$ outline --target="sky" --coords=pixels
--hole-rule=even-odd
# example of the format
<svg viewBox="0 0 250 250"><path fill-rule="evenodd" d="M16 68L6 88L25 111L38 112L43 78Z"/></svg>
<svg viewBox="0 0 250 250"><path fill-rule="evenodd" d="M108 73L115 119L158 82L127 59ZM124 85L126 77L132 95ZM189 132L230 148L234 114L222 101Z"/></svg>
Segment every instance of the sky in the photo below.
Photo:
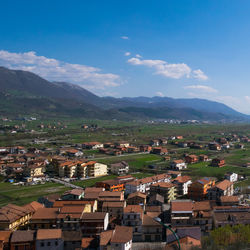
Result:
<svg viewBox="0 0 250 250"><path fill-rule="evenodd" d="M128 97L143 96L165 96L177 98L202 98L222 102L243 113L250 114L250 0L163 0L153 1L125 0L115 1L49 0L26 1L26 0L2 1L0 12L0 65L13 69L21 69L31 71L51 81L63 81L78 84L100 96Z"/></svg>

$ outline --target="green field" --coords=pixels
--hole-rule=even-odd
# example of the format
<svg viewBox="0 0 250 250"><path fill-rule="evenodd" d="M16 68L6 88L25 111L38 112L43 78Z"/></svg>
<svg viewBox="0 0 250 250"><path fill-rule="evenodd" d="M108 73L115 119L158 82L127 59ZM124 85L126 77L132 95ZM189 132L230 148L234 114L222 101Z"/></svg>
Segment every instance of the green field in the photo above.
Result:
<svg viewBox="0 0 250 250"><path fill-rule="evenodd" d="M70 189L60 184L52 183L48 183L39 185L29 186L16 186L12 184L8 183L0 183L0 207L1 207L9 203L11 203L19 205L23 205L33 201L36 201L39 197L44 196L50 194L61 194L67 190Z"/></svg>

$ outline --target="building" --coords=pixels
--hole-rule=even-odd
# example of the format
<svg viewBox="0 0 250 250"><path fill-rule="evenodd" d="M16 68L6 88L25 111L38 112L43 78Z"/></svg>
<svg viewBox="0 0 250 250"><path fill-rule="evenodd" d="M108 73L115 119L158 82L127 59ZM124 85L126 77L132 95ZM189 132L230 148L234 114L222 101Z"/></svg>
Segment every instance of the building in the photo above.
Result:
<svg viewBox="0 0 250 250"><path fill-rule="evenodd" d="M82 146L82 148L89 149L96 149L103 148L104 147L103 143L97 142L86 142L88 143L83 143Z"/></svg>
<svg viewBox="0 0 250 250"><path fill-rule="evenodd" d="M199 159L198 156L194 155L187 155L185 158L186 163L190 163L190 164L198 162Z"/></svg>
<svg viewBox="0 0 250 250"><path fill-rule="evenodd" d="M220 202L221 206L238 206L239 204L239 197L237 196L221 196L220 198Z"/></svg>
<svg viewBox="0 0 250 250"><path fill-rule="evenodd" d="M214 186L209 189L208 190L208 199L211 200L215 200L219 201L221 196L232 196L234 191L233 184L233 183L228 180L224 180L218 183Z"/></svg>
<svg viewBox="0 0 250 250"><path fill-rule="evenodd" d="M160 174L154 176L136 180L131 182L126 183L125 188L125 194L127 195L136 192L140 192L145 193L148 191L149 191L151 185L156 183L163 182L170 182L170 178L172 178L167 174Z"/></svg>
<svg viewBox="0 0 250 250"><path fill-rule="evenodd" d="M124 226L128 226L133 228L133 241L141 241L142 239L142 227L143 211L142 207L139 205L128 205L128 206L124 208L123 219L122 223Z"/></svg>
<svg viewBox="0 0 250 250"><path fill-rule="evenodd" d="M224 159L214 158L216 159L212 159L211 166L217 167L221 167L225 166L225 160Z"/></svg>
<svg viewBox="0 0 250 250"><path fill-rule="evenodd" d="M194 203L193 210L194 215L193 216L193 225L198 226L200 227L202 232L208 232L213 229L212 228L213 217L212 216L212 209L209 201L198 201Z"/></svg>
<svg viewBox="0 0 250 250"><path fill-rule="evenodd" d="M0 231L0 250L8 250L9 248L9 243L12 232L10 231Z"/></svg>
<svg viewBox="0 0 250 250"><path fill-rule="evenodd" d="M180 160L175 160L171 162L170 166L172 169L179 170L186 169L187 167L187 165L183 160L179 159Z"/></svg>
<svg viewBox="0 0 250 250"><path fill-rule="evenodd" d="M203 162L205 162L209 161L209 157L206 155L203 154L199 155L199 160Z"/></svg>
<svg viewBox="0 0 250 250"><path fill-rule="evenodd" d="M229 180L231 182L236 182L238 179L238 174L237 173L229 172L227 173L226 173L224 177L225 177L225 179Z"/></svg>
<svg viewBox="0 0 250 250"><path fill-rule="evenodd" d="M108 227L109 221L109 214L104 212L96 212L94 213L84 213L81 218L81 231L83 236L86 237L99 237L102 231L106 231Z"/></svg>
<svg viewBox="0 0 250 250"><path fill-rule="evenodd" d="M205 177L203 178L198 180L192 183L188 188L188 197L193 200L198 201L204 200L207 196L208 190L209 189L215 185L215 181L211 178Z"/></svg>
<svg viewBox="0 0 250 250"><path fill-rule="evenodd" d="M127 200L127 205L145 205L146 203L146 196L147 198L146 194L140 192L137 192L129 194L129 197L128 195L126 202Z"/></svg>
<svg viewBox="0 0 250 250"><path fill-rule="evenodd" d="M78 189L73 189L65 192L61 197L61 200L81 200L79 199L83 198L84 194L84 190L83 189L77 188Z"/></svg>
<svg viewBox="0 0 250 250"><path fill-rule="evenodd" d="M192 226L193 224L193 201L189 200L174 200L170 202L171 222L172 227L188 226Z"/></svg>
<svg viewBox="0 0 250 250"><path fill-rule="evenodd" d="M153 154L164 155L168 154L168 152L167 148L163 147L154 147L153 149L152 147L151 153Z"/></svg>
<svg viewBox="0 0 250 250"><path fill-rule="evenodd" d="M37 229L36 242L36 250L63 250L64 248L64 242L62 236L62 230L60 229L39 229L38 231Z"/></svg>
<svg viewBox="0 0 250 250"><path fill-rule="evenodd" d="M177 194L183 196L181 195L186 195L188 192L188 188L192 183L191 178L188 176L179 176L175 178L172 182L175 186L176 184L177 190Z"/></svg>
<svg viewBox="0 0 250 250"><path fill-rule="evenodd" d="M64 250L68 250L77 249L77 248L81 249L81 245L82 241L81 232L79 231L62 231L62 235L64 243Z"/></svg>
<svg viewBox="0 0 250 250"><path fill-rule="evenodd" d="M104 202L102 206L102 212L105 212L109 214L110 218L114 218L118 220L116 221L121 221L123 213L124 208L125 206L125 202L123 201L119 201L121 202Z"/></svg>
<svg viewBox="0 0 250 250"><path fill-rule="evenodd" d="M163 233L163 229L162 225L158 222L154 220L155 219L146 214L143 214L142 229L142 241L145 242L161 242L163 237L162 238Z"/></svg>
<svg viewBox="0 0 250 250"><path fill-rule="evenodd" d="M236 207L234 206L230 207L226 206L228 207L214 207L213 212L214 226L215 228L222 227L228 225L232 226L237 225L249 225L250 223L250 208L249 206L245 207Z"/></svg>
<svg viewBox="0 0 250 250"><path fill-rule="evenodd" d="M213 142L212 142L208 144L209 149L211 150L215 150L220 151L221 149L221 145L217 143Z"/></svg>
<svg viewBox="0 0 250 250"><path fill-rule="evenodd" d="M171 201L176 199L176 186L174 184L165 182L159 182L161 183L156 183L152 185L151 184L150 191L150 196L152 196L158 194L164 197L164 201L165 203L169 203Z"/></svg>
<svg viewBox="0 0 250 250"><path fill-rule="evenodd" d="M29 221L33 212L30 208L18 206L13 204L8 204L0 209L0 230L9 230L14 231L23 227L28 224Z"/></svg>
<svg viewBox="0 0 250 250"><path fill-rule="evenodd" d="M35 231L29 230L22 231L18 230L18 231L13 232L11 237L10 244L10 249L13 250L22 250L24 249L35 250Z"/></svg>
<svg viewBox="0 0 250 250"><path fill-rule="evenodd" d="M127 174L129 171L129 165L126 161L122 161L119 163L115 163L110 165L110 172L115 174L120 175Z"/></svg>
<svg viewBox="0 0 250 250"><path fill-rule="evenodd" d="M105 232L102 232L100 236L100 250L104 250L108 249L113 250L131 250L132 248L132 243L133 231L132 227L120 226L116 226L114 230L110 230Z"/></svg>

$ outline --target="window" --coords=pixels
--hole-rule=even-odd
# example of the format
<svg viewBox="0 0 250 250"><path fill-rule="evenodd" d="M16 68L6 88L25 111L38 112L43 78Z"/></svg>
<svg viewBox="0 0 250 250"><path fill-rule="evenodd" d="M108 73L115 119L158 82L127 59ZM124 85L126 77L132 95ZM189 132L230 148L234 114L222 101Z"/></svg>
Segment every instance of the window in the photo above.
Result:
<svg viewBox="0 0 250 250"><path fill-rule="evenodd" d="M55 246L58 246L58 241L55 241Z"/></svg>
<svg viewBox="0 0 250 250"><path fill-rule="evenodd" d="M44 242L41 242L40 246L43 247L44 247Z"/></svg>
<svg viewBox="0 0 250 250"><path fill-rule="evenodd" d="M51 244L51 242L47 242L47 246L50 246Z"/></svg>

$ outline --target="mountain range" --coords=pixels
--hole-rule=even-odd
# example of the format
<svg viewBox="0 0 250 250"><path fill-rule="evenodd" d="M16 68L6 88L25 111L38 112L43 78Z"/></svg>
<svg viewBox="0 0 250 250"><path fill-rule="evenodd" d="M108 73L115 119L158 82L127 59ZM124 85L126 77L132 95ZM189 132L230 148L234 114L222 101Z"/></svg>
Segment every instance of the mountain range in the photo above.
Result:
<svg viewBox="0 0 250 250"><path fill-rule="evenodd" d="M224 104L203 99L177 99L166 97L137 97L133 98L129 97L118 98L110 97L100 97L83 88L78 85L64 82L50 82L31 72L19 70L11 70L4 67L0 67L0 114L6 116L14 116L37 115L45 117L79 117L95 119L113 119L128 120L167 119L211 121L249 121L250 117L244 114L238 112Z"/></svg>

